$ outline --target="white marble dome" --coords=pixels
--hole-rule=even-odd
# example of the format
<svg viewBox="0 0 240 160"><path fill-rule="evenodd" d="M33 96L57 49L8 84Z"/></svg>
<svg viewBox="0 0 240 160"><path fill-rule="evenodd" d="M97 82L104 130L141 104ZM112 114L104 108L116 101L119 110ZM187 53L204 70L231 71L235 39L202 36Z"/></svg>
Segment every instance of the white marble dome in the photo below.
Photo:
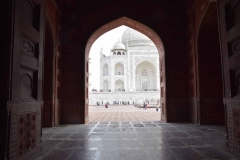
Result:
<svg viewBox="0 0 240 160"><path fill-rule="evenodd" d="M141 33L131 28L127 28L124 32L122 36L122 41L125 45L132 46L155 46L154 44L148 37Z"/></svg>
<svg viewBox="0 0 240 160"><path fill-rule="evenodd" d="M114 50L125 50L126 49L124 44L120 42L118 42L114 44L113 49Z"/></svg>

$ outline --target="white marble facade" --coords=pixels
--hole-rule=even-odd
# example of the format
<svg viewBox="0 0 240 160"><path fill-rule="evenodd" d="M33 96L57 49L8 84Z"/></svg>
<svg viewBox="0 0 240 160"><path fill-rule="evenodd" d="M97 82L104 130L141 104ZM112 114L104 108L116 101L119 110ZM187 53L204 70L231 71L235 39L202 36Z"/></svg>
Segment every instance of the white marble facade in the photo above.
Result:
<svg viewBox="0 0 240 160"><path fill-rule="evenodd" d="M152 41L147 37L138 31L128 28L123 33L121 42L116 42L113 47L111 51L110 56L105 56L105 54L100 51L100 91L96 92L89 92L89 101L90 105L96 105L97 102L108 102L112 104L116 101L125 101L130 103L137 102L147 101L155 103L159 100L160 96L159 88L160 84L159 79L159 55L156 47Z"/></svg>

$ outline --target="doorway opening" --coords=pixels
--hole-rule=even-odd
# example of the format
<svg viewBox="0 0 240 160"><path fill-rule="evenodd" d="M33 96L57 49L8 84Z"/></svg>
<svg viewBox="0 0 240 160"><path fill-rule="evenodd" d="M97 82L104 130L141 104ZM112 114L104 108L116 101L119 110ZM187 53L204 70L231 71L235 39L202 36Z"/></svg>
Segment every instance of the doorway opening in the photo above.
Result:
<svg viewBox="0 0 240 160"><path fill-rule="evenodd" d="M149 110L156 114L156 106L166 107L165 102L165 77L164 48L161 40L156 33L146 26L128 18L122 17L100 28L95 32L93 34L88 41L86 49L86 71L85 75L86 81L85 86L86 90L85 97L85 122L100 121L134 121L133 116L129 116L129 118L119 112L122 108L122 112L130 112L134 110L140 109L144 110L147 105ZM98 53L100 64L99 63L97 68L94 59L94 55L90 55L90 49L95 41L103 34L117 27L119 28L124 27L125 28L121 36L117 36L114 43L110 49L110 51L105 52L106 49L98 47ZM91 78L93 75L91 68L92 65L99 70L99 83L98 88L94 84L97 78ZM157 117L155 121L160 120L165 120L166 111L162 116L159 111ZM143 116L138 116L139 118L134 120L143 120ZM109 112L114 112L118 114L114 114L109 113L109 117L106 116ZM99 116L98 111L101 112L103 116ZM154 121L150 115L148 119ZM107 43L107 39L105 41L101 43Z"/></svg>

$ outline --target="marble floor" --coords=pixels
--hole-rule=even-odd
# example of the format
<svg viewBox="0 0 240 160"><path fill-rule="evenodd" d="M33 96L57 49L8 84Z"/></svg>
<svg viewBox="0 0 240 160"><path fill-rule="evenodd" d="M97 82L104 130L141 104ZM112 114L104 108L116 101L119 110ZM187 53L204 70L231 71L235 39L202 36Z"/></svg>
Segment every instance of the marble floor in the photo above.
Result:
<svg viewBox="0 0 240 160"><path fill-rule="evenodd" d="M187 160L210 159L222 159L220 160L240 159L226 150L224 146L226 135L224 126L202 125L166 123L159 121L137 121L105 122L91 122L85 125L65 125L53 128L43 128L43 132L42 143L44 151L42 156L38 158L38 160L42 159L47 160L165 160L178 159Z"/></svg>

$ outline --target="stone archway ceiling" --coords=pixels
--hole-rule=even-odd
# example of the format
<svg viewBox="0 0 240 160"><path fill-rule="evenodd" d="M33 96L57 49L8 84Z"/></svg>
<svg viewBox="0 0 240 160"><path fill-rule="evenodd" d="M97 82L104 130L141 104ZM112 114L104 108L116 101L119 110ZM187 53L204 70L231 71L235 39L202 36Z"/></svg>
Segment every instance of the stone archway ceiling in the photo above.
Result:
<svg viewBox="0 0 240 160"><path fill-rule="evenodd" d="M77 0L55 0L60 9L61 13L61 21L62 29L72 34L69 38L67 34L62 36L62 41L73 41L78 38L78 43L82 43L78 48L85 48L87 53L92 44L86 48L86 42L83 40L86 38L88 39L94 31L98 30L107 24L114 22L118 23L116 19L120 20L123 16L129 17L129 19L132 17L137 21L140 20L144 24L149 22L147 21L153 21L158 24L162 24L163 30L164 33L164 25L169 22L170 19L180 19L179 14L175 13L176 8L178 8L177 11L185 12L185 8L187 0L176 1L174 0L153 0L149 1L139 0L120 0L122 1L115 0L109 1L101 0L97 1L91 0L87 1L85 0L81 1ZM156 44L158 43L151 34L152 32L141 25L135 23L135 25L129 23L129 21L127 21L117 25L112 25L112 29L117 27L120 25L125 25L131 28L135 29L144 34L148 37ZM151 9L151 13L138 15L133 14L139 12L144 13L149 6ZM103 14L106 10L110 13L103 18ZM159 46L157 46L159 52L165 50ZM156 25L150 27L157 30L159 28L154 28ZM156 8L156 4L161 5ZM160 37L163 33L158 33ZM95 28L95 26L99 26L100 28ZM78 36L78 32L80 33ZM121 8L121 10L118 9Z"/></svg>
<svg viewBox="0 0 240 160"><path fill-rule="evenodd" d="M187 1L188 0L175 1L177 0L154 0L148 1L142 0L120 0L122 1L116 0L107 1L105 0L97 0L99 1L93 0L56 0L54 1L63 9L67 7L68 8L75 9L79 8L84 5L89 5L87 6L92 7L96 6L99 7L103 7L107 5L115 5L120 7L120 8L127 5L145 5L143 6L155 4L167 5L178 6L182 6L182 8Z"/></svg>

